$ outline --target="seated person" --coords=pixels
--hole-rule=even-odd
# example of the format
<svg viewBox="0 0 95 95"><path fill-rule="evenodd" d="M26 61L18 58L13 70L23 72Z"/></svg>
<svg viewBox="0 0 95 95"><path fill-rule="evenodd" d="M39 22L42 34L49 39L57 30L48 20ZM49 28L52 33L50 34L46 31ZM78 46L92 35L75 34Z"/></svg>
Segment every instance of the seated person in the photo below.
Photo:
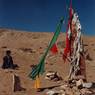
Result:
<svg viewBox="0 0 95 95"><path fill-rule="evenodd" d="M3 58L3 63L2 68L5 69L9 68L14 69L19 66L15 65L17 64L13 64L13 60L11 56L11 52L12 51L8 50L7 49L6 54Z"/></svg>

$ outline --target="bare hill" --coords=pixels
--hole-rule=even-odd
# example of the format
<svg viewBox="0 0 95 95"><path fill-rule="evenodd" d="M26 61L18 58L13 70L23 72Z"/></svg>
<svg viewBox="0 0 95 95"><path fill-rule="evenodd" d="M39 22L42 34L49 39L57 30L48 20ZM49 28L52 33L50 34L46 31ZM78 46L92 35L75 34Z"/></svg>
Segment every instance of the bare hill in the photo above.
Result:
<svg viewBox="0 0 95 95"><path fill-rule="evenodd" d="M53 35L53 33L41 32L26 32L7 29L0 29L0 67L2 64L2 59L4 55L6 50L9 49L13 52L12 53L13 59L15 64L18 64L19 68L18 70L4 70L0 68L0 95L45 95L45 91L37 93L34 89L34 83L28 76L31 70L31 65L34 64L38 64L39 61L41 57L48 45ZM63 60L62 59L62 55L63 49L65 46L65 34L61 33L59 36L58 41L57 39L57 44L59 48L59 53L52 58L52 57L48 57L46 60L48 61L48 65L47 63L45 67L46 68L46 72L50 70L56 71L61 75L63 79L68 75L69 65L70 64L64 64ZM87 77L88 81L95 82L95 37L93 36L94 37L86 36L81 37L83 38L85 49L85 51L88 51L88 54L90 57L89 59L87 55L87 57L86 61L87 69ZM24 91L13 93L12 88L12 75L15 74L19 75L19 76L21 80L21 85L27 90L23 92ZM45 73L42 77L41 75L41 86L44 87L48 87L56 85L57 85L60 83L48 81L44 79Z"/></svg>

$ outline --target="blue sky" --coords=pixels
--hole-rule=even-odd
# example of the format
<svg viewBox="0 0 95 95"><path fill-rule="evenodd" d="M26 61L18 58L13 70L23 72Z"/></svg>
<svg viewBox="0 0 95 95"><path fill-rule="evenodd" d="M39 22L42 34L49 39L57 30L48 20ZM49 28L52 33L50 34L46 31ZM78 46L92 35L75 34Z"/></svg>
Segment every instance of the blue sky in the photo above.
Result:
<svg viewBox="0 0 95 95"><path fill-rule="evenodd" d="M68 16L68 12L69 0L0 0L0 27L5 27L10 28L23 30L27 31L31 31L36 32L34 31L49 32L55 32L56 27L57 23L62 15L65 19L65 24L63 25L62 30L63 31L65 32L66 28L66 25ZM77 12L79 16L82 27L84 33L88 35L95 35L95 0L72 0L73 6L73 7Z"/></svg>

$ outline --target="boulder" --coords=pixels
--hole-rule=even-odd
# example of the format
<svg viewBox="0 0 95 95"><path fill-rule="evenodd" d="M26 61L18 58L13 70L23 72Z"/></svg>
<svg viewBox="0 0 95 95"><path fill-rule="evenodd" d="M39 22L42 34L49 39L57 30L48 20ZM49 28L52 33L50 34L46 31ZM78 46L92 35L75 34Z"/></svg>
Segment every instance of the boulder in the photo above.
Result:
<svg viewBox="0 0 95 95"><path fill-rule="evenodd" d="M45 94L50 95L56 95L60 94L56 92L51 90L52 91L49 91Z"/></svg>
<svg viewBox="0 0 95 95"><path fill-rule="evenodd" d="M50 71L46 74L45 79L50 80L57 81L62 80L62 79L58 73L53 71Z"/></svg>
<svg viewBox="0 0 95 95"><path fill-rule="evenodd" d="M13 92L20 91L25 91L26 89L21 86L21 82L19 76L15 74L13 74Z"/></svg>
<svg viewBox="0 0 95 95"><path fill-rule="evenodd" d="M77 81L76 80L76 85L80 90L83 86L82 87L83 84L83 80L81 79Z"/></svg>

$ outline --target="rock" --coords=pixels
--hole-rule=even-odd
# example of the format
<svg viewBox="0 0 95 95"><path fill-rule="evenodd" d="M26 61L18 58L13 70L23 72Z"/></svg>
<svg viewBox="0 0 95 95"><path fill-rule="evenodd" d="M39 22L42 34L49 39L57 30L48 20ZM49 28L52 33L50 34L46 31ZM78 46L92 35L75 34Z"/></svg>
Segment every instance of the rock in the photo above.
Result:
<svg viewBox="0 0 95 95"><path fill-rule="evenodd" d="M73 88L74 91L77 91L78 89L75 85Z"/></svg>
<svg viewBox="0 0 95 95"><path fill-rule="evenodd" d="M64 90L60 90L60 95L66 95L66 94Z"/></svg>
<svg viewBox="0 0 95 95"><path fill-rule="evenodd" d="M66 88L66 92L65 90L66 95L74 95L72 89L70 88Z"/></svg>
<svg viewBox="0 0 95 95"><path fill-rule="evenodd" d="M45 76L46 81L47 80L49 80L51 79L47 76Z"/></svg>
<svg viewBox="0 0 95 95"><path fill-rule="evenodd" d="M21 82L19 76L15 74L13 74L13 92L20 91L25 91L26 89L21 86Z"/></svg>
<svg viewBox="0 0 95 95"><path fill-rule="evenodd" d="M83 80L81 78L80 80L76 81L76 85L80 90L82 88Z"/></svg>
<svg viewBox="0 0 95 95"><path fill-rule="evenodd" d="M64 90L69 86L67 85L62 85L59 87L63 90Z"/></svg>
<svg viewBox="0 0 95 95"><path fill-rule="evenodd" d="M45 79L50 80L57 81L62 80L62 79L58 73L53 71L50 71L46 74Z"/></svg>
<svg viewBox="0 0 95 95"><path fill-rule="evenodd" d="M74 95L81 95L80 90L75 86L74 85L73 90Z"/></svg>
<svg viewBox="0 0 95 95"><path fill-rule="evenodd" d="M87 88L91 88L93 84L94 83L83 83L83 87Z"/></svg>
<svg viewBox="0 0 95 95"><path fill-rule="evenodd" d="M63 94L59 94L62 95L68 95L64 93L61 93Z"/></svg>
<svg viewBox="0 0 95 95"><path fill-rule="evenodd" d="M81 94L84 95L90 95L94 93L88 89L84 88L80 90Z"/></svg>
<svg viewBox="0 0 95 95"><path fill-rule="evenodd" d="M45 75L48 77L54 76L55 72L51 71L50 71Z"/></svg>
<svg viewBox="0 0 95 95"><path fill-rule="evenodd" d="M45 94L50 95L58 95L58 93L55 93L57 92L50 90L52 91L49 91Z"/></svg>

